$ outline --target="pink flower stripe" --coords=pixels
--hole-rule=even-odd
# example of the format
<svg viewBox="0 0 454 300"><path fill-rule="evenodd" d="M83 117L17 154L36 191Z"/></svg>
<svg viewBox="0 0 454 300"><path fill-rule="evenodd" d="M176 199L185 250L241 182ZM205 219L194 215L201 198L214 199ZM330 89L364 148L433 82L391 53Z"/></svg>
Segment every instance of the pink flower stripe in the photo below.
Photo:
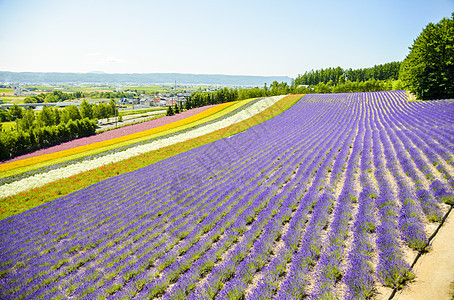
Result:
<svg viewBox="0 0 454 300"><path fill-rule="evenodd" d="M189 110L173 116L167 116L141 123L107 131L93 136L78 139L40 150L20 156L14 158L3 162L4 163L10 162L52 153L64 150L75 148L97 142L105 141L111 139L135 133L164 125L187 118L204 111L216 105L210 105Z"/></svg>

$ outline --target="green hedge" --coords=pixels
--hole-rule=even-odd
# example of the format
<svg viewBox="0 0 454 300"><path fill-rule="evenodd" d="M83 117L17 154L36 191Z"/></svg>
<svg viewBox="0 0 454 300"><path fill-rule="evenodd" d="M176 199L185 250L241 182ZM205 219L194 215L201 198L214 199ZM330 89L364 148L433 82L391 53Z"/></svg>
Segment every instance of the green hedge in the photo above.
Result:
<svg viewBox="0 0 454 300"><path fill-rule="evenodd" d="M78 138L94 135L96 131L96 120L86 119L74 120L70 120L67 124L63 124L52 126L37 127L28 131L18 131L2 132L0 135L0 160L3 161L44 148L52 146Z"/></svg>

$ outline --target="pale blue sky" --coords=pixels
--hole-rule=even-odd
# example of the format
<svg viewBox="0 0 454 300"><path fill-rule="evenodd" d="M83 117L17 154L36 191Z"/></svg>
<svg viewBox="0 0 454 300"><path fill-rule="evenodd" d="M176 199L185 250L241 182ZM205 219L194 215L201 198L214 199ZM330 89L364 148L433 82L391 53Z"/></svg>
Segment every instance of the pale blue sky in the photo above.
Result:
<svg viewBox="0 0 454 300"><path fill-rule="evenodd" d="M285 75L294 77L309 70L336 66L358 68L404 59L412 42L429 22L437 22L444 17L450 17L454 9L454 0L400 1L376 0L268 1L230 0L226 1L180 0L155 1L129 0L122 1L110 0L0 0L0 71L75 72L103 71L109 73L140 73L169 72L204 74L268 75Z"/></svg>

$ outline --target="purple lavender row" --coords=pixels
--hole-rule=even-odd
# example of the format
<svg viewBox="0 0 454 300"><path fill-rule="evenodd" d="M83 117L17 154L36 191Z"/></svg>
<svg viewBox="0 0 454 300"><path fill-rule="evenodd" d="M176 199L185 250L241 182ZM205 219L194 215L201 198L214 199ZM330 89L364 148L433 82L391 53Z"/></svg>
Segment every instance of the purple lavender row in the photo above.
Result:
<svg viewBox="0 0 454 300"><path fill-rule="evenodd" d="M309 190L307 195L311 195L308 193L312 193L309 191L313 190L311 191L316 194L315 195L319 193L319 190L317 184L312 184L310 190ZM292 284L288 281L298 279L293 276L289 275L287 278L287 284ZM269 288L264 290L263 292L269 291L267 292L269 293L275 289L269 286L268 285ZM250 296L252 297L259 296L261 290L256 288L257 294ZM273 262L277 264L275 265L281 265L283 264L279 263L279 258ZM323 176L321 176L326 178L327 174L328 173L319 172L319 174L323 174ZM296 289L300 290L298 291L304 293L304 289L300 287ZM285 294L286 293L280 293L278 297L282 298ZM309 205L310 207L310 203L315 204L313 201L309 201ZM319 179L314 181L316 182L320 182L320 176ZM271 280L269 283L273 282L272 281L272 277L267 279ZM309 230L305 232L310 232L310 229L306 229ZM284 253L283 251L282 255L285 256ZM302 203L306 202L302 200ZM290 227L289 231L290 231L292 227ZM298 262L298 260L295 261ZM296 217L295 220L297 219ZM272 269L272 264L271 267ZM285 286L285 281L284 284Z"/></svg>
<svg viewBox="0 0 454 300"><path fill-rule="evenodd" d="M203 254L203 250L201 253L200 248L201 247L193 247L193 251L197 252L197 259ZM167 271L174 275L171 276L179 276L177 271L171 268ZM246 201L244 201L250 197L251 196L244 196L246 197L241 197L243 202L250 206L251 202ZM218 222L228 227L233 221L235 219L231 219L233 220L229 222L222 221L224 222ZM169 282L165 283L167 279L161 277L161 279L164 282L160 281L165 285L163 286L167 286ZM216 230L212 231L212 235L216 235ZM237 213L233 214L233 210L230 214L235 215L239 214ZM256 194L256 192L254 193L249 193L252 195ZM189 256L192 255L190 250L189 255ZM221 230L225 232L225 228ZM161 276L166 276L165 273ZM150 291L149 292L153 294L153 293L154 292ZM208 247L205 251L209 249ZM160 285L157 286L162 286L162 284ZM181 259L184 260L184 258Z"/></svg>
<svg viewBox="0 0 454 300"><path fill-rule="evenodd" d="M354 218L351 249L347 254L347 263L342 280L347 288L345 298L350 299L367 298L372 296L374 292L375 278L375 272L372 266L374 250L374 243L372 234L375 230L376 223L374 207L374 197L376 197L376 192L371 182L370 175L372 161L371 158L371 144L370 142L371 134L366 122L370 119L370 111L366 111L361 116L361 123L358 134L358 141L360 150L359 169L355 168L359 173L359 181L362 188L358 196L358 203L357 212Z"/></svg>
<svg viewBox="0 0 454 300"><path fill-rule="evenodd" d="M270 255L267 252L257 255L257 253L252 253L239 265L240 274L236 274L235 278L220 292L221 297L229 295L233 292L238 293L244 293L248 283L244 278L248 278L258 270L247 266L255 265L259 267L259 269L266 265L264 273L268 275L263 275L270 281L276 282L277 277L277 273L270 274L275 270L274 266L279 266L280 271L285 268L289 258L290 251L285 252L288 255L284 255L284 251L280 251L275 259L268 265L265 264L267 260L262 258ZM295 207L298 202L300 197L295 197L296 184L298 184L299 178L307 178L301 174L302 168L300 168L293 179L285 187L287 191L281 193L286 193L281 197L286 197L282 206L283 209L276 214L272 224L278 224L279 229L285 221L286 223L291 213L291 207ZM269 241L260 243L268 246L264 249L270 252L276 242L280 237L281 232L277 230L275 231L270 231L275 234L270 236L262 235L262 237ZM276 287L272 287L267 283L268 289L255 289L251 297L255 297L256 290L264 293L273 294ZM305 171L308 173L313 172L314 168L322 161L319 160ZM243 280L243 289L239 288L237 284L238 280ZM265 287L265 283L259 281L259 286ZM322 172L323 168L320 168L319 172ZM286 234L285 239L289 238ZM286 195L290 193L288 197ZM278 236L276 239L276 233ZM263 248L263 246L258 248Z"/></svg>
<svg viewBox="0 0 454 300"><path fill-rule="evenodd" d="M375 282L374 276L374 272L372 265L374 250L374 244L371 235L375 230L375 221L373 197L375 194L375 190L369 186L365 186L362 190L358 198L358 210L354 224L352 249L348 254L348 265L343 280L347 286L347 293L344 298L348 299L369 298L373 295Z"/></svg>
<svg viewBox="0 0 454 300"><path fill-rule="evenodd" d="M232 262L238 261L242 261L248 247L249 239L248 240L247 238L242 240L247 244L239 244L237 248L232 251L233 259L232 257ZM273 224L273 222L268 222L266 217L265 216L271 214L272 215L276 213L276 207L272 208L273 209L268 208L262 215L257 216L256 220L262 220L262 224L263 224L259 229L264 226L265 233L268 229L268 231L273 230L267 226L272 226L269 224ZM255 237L257 232L254 228L258 224L257 222L253 222L253 226L250 230L245 233L247 234L252 234L253 237ZM253 244L255 245L258 243L266 247L266 243L263 242L263 237L268 235L262 233L259 239ZM281 197L276 195L276 196L273 198L278 199ZM275 202L275 205L280 206L282 206L282 202L281 204L276 204ZM273 232L275 232L276 228L277 227L273 227L275 228ZM285 179L286 175L284 175Z"/></svg>
<svg viewBox="0 0 454 300"><path fill-rule="evenodd" d="M410 266L405 262L400 245L400 236L398 224L398 206L397 202L400 202L399 191L395 191L386 175L386 168L391 170L391 176L400 179L396 157L392 157L377 155L377 160L384 160L377 167L375 173L378 186L379 197L376 200L376 205L380 219L380 223L377 229L377 238L376 242L379 258L377 270L377 274L380 282L386 286L393 288L398 288L413 276L410 270ZM379 143L378 137L375 143Z"/></svg>
<svg viewBox="0 0 454 300"><path fill-rule="evenodd" d="M352 132L340 149L340 159L337 159L334 165L331 181L337 186L337 174L344 173L346 178L351 179L345 181L337 201L330 230L327 234L327 244L325 247L315 271L315 282L310 296L315 299L336 298L340 298L335 288L343 277L342 266L344 259L344 251L350 228L349 222L352 217L353 202L357 200L357 195L355 195L353 181L355 177L354 168L359 166L359 138L356 142L353 150L353 145L347 143L355 139ZM347 161L350 156L348 165ZM358 122L354 126L358 126Z"/></svg>
<svg viewBox="0 0 454 300"><path fill-rule="evenodd" d="M273 260L268 264L262 273L263 279L258 282L257 286L248 297L251 299L267 297L274 295L279 287L280 276L282 276L285 271L287 263L291 262L291 257L289 256L292 252L290 245L285 245L284 245ZM330 159L322 159L322 165L318 164L320 167L315 177L319 179L314 180L313 187L318 187L318 185L323 179L321 178L333 178L330 175L330 168L328 168L332 163ZM291 226L283 238L284 241L289 240L294 240L296 232ZM333 147L330 147L327 153L330 158L335 156L330 154L339 151ZM338 137L346 137L345 133L336 133ZM337 156L336 162L344 158ZM339 139L332 144L334 145L339 144ZM334 119L332 123L337 123L338 120ZM318 174L322 174L324 176L318 176ZM330 186L331 182L327 185Z"/></svg>
<svg viewBox="0 0 454 300"><path fill-rule="evenodd" d="M348 145L349 149L351 146L353 149L352 155L353 159L352 161L355 161L355 157L357 157L358 151L357 151L359 144L358 145L359 139L357 139L353 145L351 144ZM352 174L353 172L353 164L350 164L347 169L347 173ZM285 293L280 292L278 296L278 298L280 297L284 297L282 296L285 295ZM322 261L320 266L319 264L319 268L323 268L323 263ZM334 176L332 177L335 178ZM334 175L334 173L332 174ZM348 142L348 139L347 140Z"/></svg>

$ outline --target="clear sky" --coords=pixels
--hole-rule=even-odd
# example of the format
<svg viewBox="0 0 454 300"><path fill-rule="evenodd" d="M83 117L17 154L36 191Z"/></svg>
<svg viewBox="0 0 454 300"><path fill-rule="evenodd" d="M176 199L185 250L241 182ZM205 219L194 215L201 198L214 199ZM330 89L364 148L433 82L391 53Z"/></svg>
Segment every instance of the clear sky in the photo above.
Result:
<svg viewBox="0 0 454 300"><path fill-rule="evenodd" d="M330 67L361 68L404 59L417 36L429 22L435 23L454 12L454 0L346 0L299 0L218 0L148 0L0 0L0 71L71 72L102 71L108 73L173 73L252 75L285 75L293 77L310 70Z"/></svg>

